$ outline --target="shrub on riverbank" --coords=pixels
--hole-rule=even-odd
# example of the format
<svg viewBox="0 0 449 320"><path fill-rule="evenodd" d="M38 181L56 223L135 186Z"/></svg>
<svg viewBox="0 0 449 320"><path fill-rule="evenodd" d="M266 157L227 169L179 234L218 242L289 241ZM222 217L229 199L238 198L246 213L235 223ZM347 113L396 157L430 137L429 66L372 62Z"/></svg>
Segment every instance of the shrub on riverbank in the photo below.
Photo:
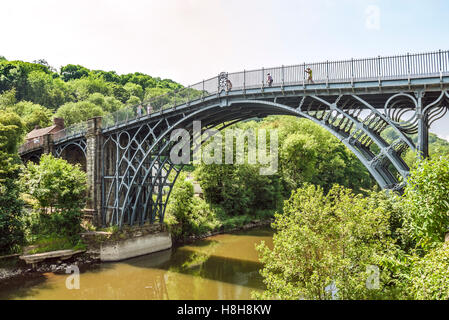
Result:
<svg viewBox="0 0 449 320"><path fill-rule="evenodd" d="M171 233L175 239L181 239L195 235L202 235L211 232L222 230L228 230L241 227L250 222L256 220L270 219L273 215L273 210L256 210L247 214L234 215L230 214L220 206L209 204L204 200L194 195L193 184L187 180L185 174L181 173L177 180L172 192L166 212L165 221Z"/></svg>
<svg viewBox="0 0 449 320"><path fill-rule="evenodd" d="M53 238L57 244L57 239L69 237L74 245L78 243L81 226L82 210L85 206L86 186L86 175L81 169L79 165L72 165L62 159L55 158L51 155L43 155L39 164L29 163L23 172L20 180L23 192L33 199L36 204L33 211L29 215L28 222L30 241L34 241L41 238Z"/></svg>
<svg viewBox="0 0 449 320"><path fill-rule="evenodd" d="M274 247L272 251L263 244L258 247L264 267L262 271L268 289L262 295L256 294L256 298L307 299L443 299L449 299L449 244L444 242L449 223L447 193L449 189L449 158L440 158L436 160L419 161L412 170L403 196L384 192L372 192L367 195L354 195L350 190L335 186L326 195L320 187L310 186L298 189L284 205L284 215L277 214L274 226L277 231L274 237ZM380 273L369 275L367 269L376 265ZM379 286L373 289L367 281L379 279ZM333 296L329 288L331 283L336 290Z"/></svg>
<svg viewBox="0 0 449 320"><path fill-rule="evenodd" d="M22 217L23 213L23 201L20 200L17 180L19 172L19 165L20 161L17 152L19 142L24 131L24 126L20 118L14 114L0 110L0 254L6 254L18 251L24 240Z"/></svg>
<svg viewBox="0 0 449 320"><path fill-rule="evenodd" d="M273 239L274 247L272 251L263 243L258 247L264 267L262 272L268 289L258 298L303 299L331 299L335 296L328 287L332 285L338 288L336 295L340 299L375 299L391 297L390 285L392 280L390 272L382 267L384 261L395 248L389 224L390 214L381 203L386 200L381 196L374 194L368 197L353 194L351 190L336 185L326 195L321 187L309 185L295 191L289 200L285 202L283 214L276 214L276 221L273 225L277 232ZM365 285L370 279L366 269L371 266L379 266L381 271L379 286L371 290Z"/></svg>
<svg viewBox="0 0 449 320"><path fill-rule="evenodd" d="M203 200L194 196L194 188L192 183L186 180L186 175L182 172L177 180L172 192L166 213L165 222L168 226L170 231L175 238L182 238L189 235L196 235L208 232L217 227L218 223L214 209Z"/></svg>

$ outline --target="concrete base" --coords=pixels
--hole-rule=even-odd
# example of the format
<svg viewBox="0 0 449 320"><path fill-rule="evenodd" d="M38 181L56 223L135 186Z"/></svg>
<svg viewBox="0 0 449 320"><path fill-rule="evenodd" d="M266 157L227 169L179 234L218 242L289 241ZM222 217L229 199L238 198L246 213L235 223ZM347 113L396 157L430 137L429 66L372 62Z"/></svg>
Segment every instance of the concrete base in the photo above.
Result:
<svg viewBox="0 0 449 320"><path fill-rule="evenodd" d="M168 249L172 247L172 241L171 236L167 231L155 234L151 234L135 238L128 239L114 243L108 244L102 244L100 250L100 260L106 262L119 261L152 253Z"/></svg>

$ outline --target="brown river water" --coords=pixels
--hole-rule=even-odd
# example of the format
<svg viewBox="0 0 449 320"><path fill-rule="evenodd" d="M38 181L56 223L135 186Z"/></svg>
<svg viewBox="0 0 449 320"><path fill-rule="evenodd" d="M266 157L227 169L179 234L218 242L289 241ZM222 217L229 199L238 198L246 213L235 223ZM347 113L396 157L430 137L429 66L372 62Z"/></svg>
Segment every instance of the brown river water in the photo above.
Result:
<svg viewBox="0 0 449 320"><path fill-rule="evenodd" d="M0 290L0 299L152 299L190 300L201 299L209 300L222 299L238 300L251 299L251 291L260 291L265 288L259 272L262 266L259 262L255 245L263 241L272 247L272 238L273 232L268 228L263 228L232 234L217 235L191 244L165 251L116 263L106 263L81 273L80 278L80 288L69 290L66 286L67 275L59 275L48 273L36 279L23 280Z"/></svg>

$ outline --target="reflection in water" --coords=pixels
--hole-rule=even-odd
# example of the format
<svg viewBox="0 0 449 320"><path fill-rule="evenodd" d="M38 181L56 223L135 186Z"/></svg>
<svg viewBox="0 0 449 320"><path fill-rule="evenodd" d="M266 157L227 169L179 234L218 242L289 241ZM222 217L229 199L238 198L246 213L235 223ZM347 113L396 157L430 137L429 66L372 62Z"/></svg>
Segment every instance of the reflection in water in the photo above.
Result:
<svg viewBox="0 0 449 320"><path fill-rule="evenodd" d="M230 235L219 235L185 246L117 263L103 264L80 275L80 290L68 290L65 285L67 275L45 274L44 278L22 281L11 286L0 288L0 299L170 299L174 300L183 299L251 299L251 291L259 291L265 289L259 271L261 266L254 246L263 240L272 247L272 231L268 229L259 229Z"/></svg>

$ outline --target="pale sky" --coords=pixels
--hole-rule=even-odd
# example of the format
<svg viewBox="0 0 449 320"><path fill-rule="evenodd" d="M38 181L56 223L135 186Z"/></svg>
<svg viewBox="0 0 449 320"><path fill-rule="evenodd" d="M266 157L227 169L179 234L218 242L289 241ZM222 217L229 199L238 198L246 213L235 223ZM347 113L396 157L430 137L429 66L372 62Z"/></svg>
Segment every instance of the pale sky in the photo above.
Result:
<svg viewBox="0 0 449 320"><path fill-rule="evenodd" d="M449 49L449 1L445 0L272 0L145 0L65 0L0 0L0 54L11 60L31 61L44 58L55 68L68 64L80 64L91 69L114 70L119 73L140 72L171 79L186 85L212 77L223 71L233 72L247 69L340 59L355 58ZM432 129L442 137L449 138L449 115Z"/></svg>

